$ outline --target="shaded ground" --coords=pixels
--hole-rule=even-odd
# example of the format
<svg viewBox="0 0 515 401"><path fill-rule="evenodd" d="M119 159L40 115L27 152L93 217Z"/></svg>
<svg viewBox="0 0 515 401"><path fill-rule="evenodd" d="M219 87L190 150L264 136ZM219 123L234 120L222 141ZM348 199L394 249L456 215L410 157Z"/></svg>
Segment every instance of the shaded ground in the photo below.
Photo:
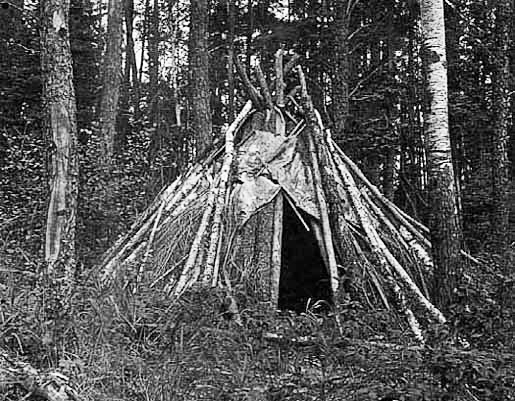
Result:
<svg viewBox="0 0 515 401"><path fill-rule="evenodd" d="M483 271L464 288L469 300L455 306L455 317L449 326L437 328L428 334L431 340L424 350L410 343L409 334L395 316L382 310L372 310L356 302L342 306L343 336L338 333L331 315L317 316L310 312L298 315L290 311L275 315L260 311L239 293L243 328L226 319L225 294L220 291L192 290L177 305L171 305L163 294L149 291L133 296L130 291L117 287L103 294L92 284L79 288L74 301L72 317L64 326L59 344L45 344L41 336L43 323L35 306L39 295L34 289L32 279L11 273L1 286L0 342L11 354L40 368L55 367L71 377L84 400L454 400L515 400L515 351L513 335L513 283L510 278ZM3 382L0 392L4 400L18 400L27 394ZM492 269L499 267L491 260Z"/></svg>

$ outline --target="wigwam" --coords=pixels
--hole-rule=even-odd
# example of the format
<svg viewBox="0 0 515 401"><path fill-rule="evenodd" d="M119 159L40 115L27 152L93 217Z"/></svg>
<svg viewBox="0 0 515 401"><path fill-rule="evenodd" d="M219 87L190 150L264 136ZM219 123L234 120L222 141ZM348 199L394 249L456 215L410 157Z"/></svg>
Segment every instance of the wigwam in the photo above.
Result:
<svg viewBox="0 0 515 401"><path fill-rule="evenodd" d="M135 286L145 284L165 291L174 300L194 285L221 286L230 289L240 285L259 301L268 302L272 308L290 305L291 298L323 298L337 305L342 296L341 276L349 269L363 269L378 295L388 309L392 303L404 316L417 340L424 341L419 320L444 323L444 315L429 301L426 280L431 280L432 268L427 228L404 213L380 193L336 144L312 104L302 70L294 67L298 58L294 57L283 67L283 52L279 51L276 58L276 77L273 85L268 85L258 65L256 70L260 91L255 88L240 64L236 63L250 99L225 133L225 144L193 165L186 174L162 190L151 205L107 253L101 265L102 284L107 285L116 277L131 277ZM287 95L283 77L295 69L298 79Z"/></svg>

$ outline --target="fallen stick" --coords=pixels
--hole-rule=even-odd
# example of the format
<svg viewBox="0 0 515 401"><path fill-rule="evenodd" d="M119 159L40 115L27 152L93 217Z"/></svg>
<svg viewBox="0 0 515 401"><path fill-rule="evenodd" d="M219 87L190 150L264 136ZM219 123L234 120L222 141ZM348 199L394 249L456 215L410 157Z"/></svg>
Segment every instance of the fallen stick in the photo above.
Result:
<svg viewBox="0 0 515 401"><path fill-rule="evenodd" d="M393 350L396 351L423 351L425 347L418 345L404 345L389 343L384 343L374 340L371 341L367 340L362 340L343 336L341 337L337 337L331 345L339 347L345 346L346 347L352 346L365 347L374 347ZM266 341L282 343L288 343L299 346L311 346L320 343L320 338L315 336L303 336L289 337L275 333L266 332L261 336Z"/></svg>
<svg viewBox="0 0 515 401"><path fill-rule="evenodd" d="M23 362L17 361L10 357L6 351L0 349L0 388L5 389L11 386L19 386L29 393L22 399L26 399L32 395L44 398L49 401L80 401L81 399L76 391L70 386L70 379L66 376L57 372L53 372L41 373L29 364Z"/></svg>

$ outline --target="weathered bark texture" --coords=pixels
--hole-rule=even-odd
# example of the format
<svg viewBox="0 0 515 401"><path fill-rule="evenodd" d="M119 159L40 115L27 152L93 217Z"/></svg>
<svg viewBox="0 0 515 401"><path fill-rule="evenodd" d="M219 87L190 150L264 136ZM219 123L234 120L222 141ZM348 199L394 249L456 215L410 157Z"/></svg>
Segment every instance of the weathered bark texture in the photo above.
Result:
<svg viewBox="0 0 515 401"><path fill-rule="evenodd" d="M513 17L512 6L512 0L499 0L495 11L496 21L495 33L496 51L496 62L493 76L494 104L494 120L495 124L493 132L491 163L492 177L492 200L493 206L491 214L491 228L493 245L501 250L507 245L509 220L509 172L508 149L508 124L510 109L509 85L510 81L510 22Z"/></svg>
<svg viewBox="0 0 515 401"><path fill-rule="evenodd" d="M284 213L283 210L284 196L279 192L274 202L273 231L272 241L271 260L270 289L270 300L273 308L277 308L279 303L279 295L280 281L282 262L282 249L283 245L282 241L283 233L283 217Z"/></svg>
<svg viewBox="0 0 515 401"><path fill-rule="evenodd" d="M158 93L157 94L159 79L159 44L160 40L159 33L159 4L158 0L154 0L153 4L148 44L149 79L151 103L151 122L157 117L155 116L156 109Z"/></svg>
<svg viewBox="0 0 515 401"><path fill-rule="evenodd" d="M139 116L139 85L133 33L134 15L134 4L133 0L127 0L123 2L124 12L126 45L125 52L124 80L120 102L120 115L117 132L118 134L118 141L122 144L127 133L130 113L129 106L132 88L132 103L135 109L134 116L136 120Z"/></svg>
<svg viewBox="0 0 515 401"><path fill-rule="evenodd" d="M349 85L350 71L348 42L349 26L349 16L347 12L347 5L348 1L340 0L336 0L335 3L334 38L333 46L334 61L332 82L333 114L335 138L337 141L346 139L345 127L347 118L349 114Z"/></svg>
<svg viewBox="0 0 515 401"><path fill-rule="evenodd" d="M510 92L512 93L511 100L511 119L510 134L508 150L510 167L511 183L511 193L509 229L510 242L515 242L515 79L511 80ZM510 63L510 69L512 77L515 77L515 22L512 20L515 19L515 5L514 3L512 11L514 15L511 22L511 30L510 34L511 40Z"/></svg>
<svg viewBox="0 0 515 401"><path fill-rule="evenodd" d="M138 76L137 65L136 61L134 39L133 35L134 13L134 0L127 0L123 2L124 6L124 15L126 31L126 71L125 75L128 82L133 84L135 88L138 86Z"/></svg>
<svg viewBox="0 0 515 401"><path fill-rule="evenodd" d="M425 124L425 142L427 162L429 205L430 209L429 224L435 270L433 286L433 295L438 305L444 308L450 305L455 287L460 266L461 233L458 216L454 175L448 125L448 103L443 0L424 0L420 1L422 30L425 41L424 58L427 76L427 90L430 101L424 116Z"/></svg>
<svg viewBox="0 0 515 401"><path fill-rule="evenodd" d="M234 120L234 99L235 95L234 68L234 52L235 48L234 44L235 36L235 19L236 9L235 0L227 0L228 25L227 48L227 65L229 101L228 108L228 120Z"/></svg>
<svg viewBox="0 0 515 401"><path fill-rule="evenodd" d="M22 55L19 51L13 51L14 43L18 44L20 48L23 42L21 38L21 33L26 29L23 22L23 0L14 0L16 1L3 2L0 14L0 55L0 87L3 91L19 79L20 71L19 66L26 62L30 62L30 58ZM9 96L3 95L0 99L0 126L2 130L7 127L21 125L20 116L23 105L23 97L19 96ZM6 137L0 134L0 166L3 166L7 161L7 152L8 146Z"/></svg>
<svg viewBox="0 0 515 401"><path fill-rule="evenodd" d="M68 19L69 13L69 0L44 0L41 5L42 14L41 45L41 58L43 82L43 97L46 116L46 134L51 145L50 166L50 200L48 209L45 248L45 255L48 277L63 278L66 283L72 283L76 265L75 236L78 184L78 162L76 150L77 141L75 93L73 85L72 60L69 39Z"/></svg>
<svg viewBox="0 0 515 401"><path fill-rule="evenodd" d="M190 100L191 114L190 127L196 142L196 154L198 159L212 146L212 126L210 104L209 65L208 42L208 0L192 0L190 10L189 62L191 75L190 84Z"/></svg>
<svg viewBox="0 0 515 401"><path fill-rule="evenodd" d="M122 74L122 19L123 15L122 0L109 0L108 7L108 13L107 46L103 63L103 79L99 113L101 145L101 164L104 169L108 170L111 163L114 151L114 141L116 133L116 124Z"/></svg>

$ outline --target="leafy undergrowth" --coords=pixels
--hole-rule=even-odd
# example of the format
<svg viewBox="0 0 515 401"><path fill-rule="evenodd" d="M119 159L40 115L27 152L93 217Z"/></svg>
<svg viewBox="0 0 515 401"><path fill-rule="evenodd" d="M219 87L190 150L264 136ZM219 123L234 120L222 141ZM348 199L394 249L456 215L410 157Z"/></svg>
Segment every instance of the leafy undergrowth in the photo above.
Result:
<svg viewBox="0 0 515 401"><path fill-rule="evenodd" d="M39 296L32 281L19 277L1 288L0 344L14 355L42 369L52 367L73 378L74 385L85 400L375 400L515 400L515 351L513 341L513 283L510 276L491 274L482 270L483 280L465 281L463 302L455 305L450 325L430 330L428 346L423 349L410 342L410 335L393 314L383 310L373 311L354 301L341 306L341 336L332 314L318 315L311 310L299 315L292 312L271 313L237 293L242 325L236 325L227 308L228 300L223 290L192 289L177 304L171 304L163 293L150 288L133 294L130 288L116 287L102 293L93 282L77 289L70 320L65 324L58 344L44 342L43 326L37 306ZM19 390L0 389L4 400L17 400L26 395Z"/></svg>

